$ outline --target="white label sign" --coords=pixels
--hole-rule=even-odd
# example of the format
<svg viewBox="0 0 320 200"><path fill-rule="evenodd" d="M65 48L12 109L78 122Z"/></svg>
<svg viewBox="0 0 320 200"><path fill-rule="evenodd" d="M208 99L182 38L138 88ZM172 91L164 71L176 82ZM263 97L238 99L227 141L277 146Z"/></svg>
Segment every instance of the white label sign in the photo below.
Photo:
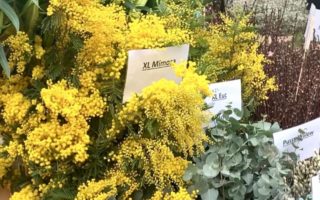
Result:
<svg viewBox="0 0 320 200"><path fill-rule="evenodd" d="M320 118L316 119L301 125L288 129L278 132L273 134L274 143L277 148L282 152L295 152L300 160L304 160L309 158L315 155L315 151L318 151L320 146Z"/></svg>
<svg viewBox="0 0 320 200"><path fill-rule="evenodd" d="M315 30L315 36L318 42L319 40L320 42L320 10L318 9L317 8L314 15L315 17L314 16L315 22L315 28L314 26Z"/></svg>
<svg viewBox="0 0 320 200"><path fill-rule="evenodd" d="M320 200L320 174L312 178L312 200Z"/></svg>
<svg viewBox="0 0 320 200"><path fill-rule="evenodd" d="M317 40L320 41L320 11L318 8L317 10L315 6L312 2L309 14L308 19L306 30L304 35L305 39L304 49L309 49L310 42L313 40L314 35L314 33Z"/></svg>
<svg viewBox="0 0 320 200"><path fill-rule="evenodd" d="M163 78L177 82L177 83L181 81L181 78L176 76L174 70L170 67L170 63L180 63L188 60L189 46L190 45L186 44L184 45L171 47L158 49L153 49L133 50L129 51L128 60L128 66L124 91L123 102L125 102L129 99L132 94L141 92L143 88Z"/></svg>
<svg viewBox="0 0 320 200"><path fill-rule="evenodd" d="M233 109L234 108L238 108L240 111L242 108L241 87L241 80L232 80L234 81L229 81L210 84L209 86L210 88L213 92L213 96L211 97L207 97L205 100L206 104L211 107L209 110L211 113L216 114L226 109L226 106L231 105ZM239 117L235 115L231 116L239 120Z"/></svg>

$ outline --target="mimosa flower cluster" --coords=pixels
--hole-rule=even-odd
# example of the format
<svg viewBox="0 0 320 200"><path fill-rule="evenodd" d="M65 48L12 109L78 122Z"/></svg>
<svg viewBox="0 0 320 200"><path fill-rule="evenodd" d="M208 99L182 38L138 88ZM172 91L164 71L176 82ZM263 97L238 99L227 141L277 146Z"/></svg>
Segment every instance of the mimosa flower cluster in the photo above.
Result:
<svg viewBox="0 0 320 200"><path fill-rule="evenodd" d="M234 25L233 21L225 17L225 25L211 27L204 31L200 31L198 24L204 23L203 5L199 2L177 1L167 2L165 11L141 12L137 9L129 10L124 1L70 0L50 0L45 4L46 14L42 11L33 31L23 29L6 37L1 43L4 47L11 71L11 77L0 76L0 181L12 186L12 200L29 198L31 200L62 198L82 200L129 199L139 195L143 199L164 200L197 199L197 191L187 191L183 176L191 159L204 151L204 144L208 142L208 138L203 129L203 125L208 119L204 111L204 98L211 95L208 85L207 75L211 81L242 78L246 97L258 93L259 99L266 99L266 93L272 90L274 82L265 75L262 69L264 57L256 53L258 45L239 44L233 52L232 38L223 38L224 32L232 34L230 27ZM128 51L136 49L161 48L175 45L190 44L192 49L198 45L200 34L207 45L207 51L199 51L205 55L191 58L196 62L185 62L173 66L177 76L182 78L179 83L165 79L155 82L130 98L126 103L122 102L123 91ZM244 38L250 40L256 36L250 32L244 32L237 36L236 41L240 41ZM232 51L232 58L225 60L222 55L227 51ZM240 28L245 28L247 21L240 21ZM203 66L208 67L202 72Z"/></svg>
<svg viewBox="0 0 320 200"><path fill-rule="evenodd" d="M18 32L16 35L8 37L9 38L4 41L4 45L8 46L11 52L8 60L9 62L9 66L13 69L15 66L16 68L17 73L22 73L25 69L25 65L27 64L28 60L32 54L32 46L28 43L29 41L28 35L23 32Z"/></svg>
<svg viewBox="0 0 320 200"><path fill-rule="evenodd" d="M196 196L196 192L193 192L191 196L190 195L185 189L182 189L177 192L172 192L168 194L164 194L160 191L156 192L152 198L150 199L153 200L180 200L182 199L186 200L190 200L194 199L197 195Z"/></svg>
<svg viewBox="0 0 320 200"><path fill-rule="evenodd" d="M93 200L91 199L100 200L109 199L116 196L121 196L122 199L128 199L137 188L138 184L134 182L131 178L127 176L123 173L119 171L116 171L110 170L109 174L106 177L106 178L99 181L93 180L89 181L78 188L78 193L75 199L78 200ZM122 190L125 189L127 190L122 195L120 194L119 190Z"/></svg>
<svg viewBox="0 0 320 200"><path fill-rule="evenodd" d="M18 192L14 193L10 198L10 200L19 200L23 199L34 200L40 200L40 199L36 190L35 192L30 185L28 185L26 186Z"/></svg>
<svg viewBox="0 0 320 200"><path fill-rule="evenodd" d="M237 19L231 19L230 17L222 16L223 24L213 25L208 28L208 30L203 30L197 33L196 38L201 42L203 39L207 41L208 48L205 54L200 58L198 63L200 71L208 76L209 80L213 82L218 81L223 81L233 79L239 79L241 78L244 91L243 96L244 100L247 101L254 97L256 101L260 102L268 98L268 93L277 90L277 87L275 82L275 78L268 77L265 73L263 67L267 60L264 56L258 52L259 45L257 41L257 35L250 27L249 16L240 17Z"/></svg>
<svg viewBox="0 0 320 200"><path fill-rule="evenodd" d="M132 49L157 48L188 43L193 44L192 33L188 28L170 26L170 19L153 14L139 15L130 19L122 6L113 4L103 5L97 1L51 0L47 9L50 26L43 26L42 35L28 35L22 31L10 36L3 43L9 50L8 58L12 73L10 78L0 77L0 134L1 138L0 159L0 178L10 183L22 176L26 177L23 187L18 186L11 199L19 199L23 198L36 199L48 198L51 192L64 188L70 190L75 199L106 199L116 197L124 199L132 198L134 193L150 188L150 198L176 199L182 197L191 199L196 196L185 191L182 177L188 163L187 158L203 151L203 144L207 139L201 127L204 120L202 112L203 97L210 94L205 77L196 74L194 64L177 66L176 70L182 78L182 82L178 84L166 80L162 80L147 88L124 105L115 102L113 91L106 91L107 87L120 81L127 59L127 51ZM94 162L99 162L102 167L98 170ZM129 132L129 127L135 128Z"/></svg>
<svg viewBox="0 0 320 200"><path fill-rule="evenodd" d="M190 43L192 40L189 32L180 28L166 27L167 19L158 17L154 15L141 16L128 22L125 12L122 7L112 4L107 6L103 6L95 1L84 1L86 2L72 1L56 0L51 2L48 8L48 14L53 15L56 13L65 13L67 28L70 28L72 32L81 36L84 40L84 46L77 56L77 63L82 71L86 72L90 71L106 79L114 78L119 79L121 74L120 71L123 67L126 61L126 51L131 49L156 48L185 43Z"/></svg>

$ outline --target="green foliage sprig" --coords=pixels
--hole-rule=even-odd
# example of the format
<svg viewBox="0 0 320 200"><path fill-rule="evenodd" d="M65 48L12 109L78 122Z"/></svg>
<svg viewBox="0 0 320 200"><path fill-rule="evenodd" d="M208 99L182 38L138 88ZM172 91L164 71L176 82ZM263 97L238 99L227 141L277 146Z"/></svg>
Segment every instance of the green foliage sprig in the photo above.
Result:
<svg viewBox="0 0 320 200"><path fill-rule="evenodd" d="M273 144L272 139L272 133L281 130L277 123L272 124L264 121L260 121L256 123L240 122L230 115L234 113L240 117L244 114L241 111L228 109L221 116L215 119L217 124L214 128L208 130L212 140L212 144L208 144L206 152L200 157L194 159L194 164L190 164L184 176L184 180L190 183L189 190L198 190L202 199L207 200L223 200L230 199L234 200L255 199L263 200L272 199L287 199L290 190L288 183L292 178L292 171L296 157L291 154L281 154Z"/></svg>

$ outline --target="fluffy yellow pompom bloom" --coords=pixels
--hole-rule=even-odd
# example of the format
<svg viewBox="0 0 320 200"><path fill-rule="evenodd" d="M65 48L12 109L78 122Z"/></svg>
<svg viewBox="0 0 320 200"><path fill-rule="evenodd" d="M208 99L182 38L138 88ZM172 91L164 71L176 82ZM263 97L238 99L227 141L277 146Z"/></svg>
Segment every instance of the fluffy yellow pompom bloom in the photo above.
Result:
<svg viewBox="0 0 320 200"><path fill-rule="evenodd" d="M80 113L87 119L91 118L92 117L102 117L103 114L107 107L105 99L101 97L100 92L96 89L91 89L89 90L85 89L81 90L80 88L79 95L79 102L81 102L81 108Z"/></svg>
<svg viewBox="0 0 320 200"><path fill-rule="evenodd" d="M196 199L196 193L192 193L191 195L185 190L187 189L182 188L177 192L172 192L164 194L162 191L157 191L150 200L191 200Z"/></svg>
<svg viewBox="0 0 320 200"><path fill-rule="evenodd" d="M73 163L79 163L83 162L88 158L87 151L90 140L87 134L89 127L86 121L83 118L79 117L75 120L63 124L57 120L53 120L49 122L41 124L28 134L27 138L25 142L25 146L29 157L29 160L44 167L50 166L51 161L58 160L64 160L72 156Z"/></svg>
<svg viewBox="0 0 320 200"><path fill-rule="evenodd" d="M123 68L126 61L126 52L121 49L125 42L125 36L123 32L126 26L125 12L121 8L113 5L103 7L96 5L98 6L92 8L91 12L84 12L82 24L83 30L79 29L74 30L78 32L90 33L91 37L85 36L84 46L79 53L77 57L77 61L82 70L83 69L94 71L92 67L101 69L95 72L101 73L105 79L112 78L120 78L120 70Z"/></svg>
<svg viewBox="0 0 320 200"><path fill-rule="evenodd" d="M97 116L101 116L104 111L106 107L105 103L99 92L95 89L89 90L79 90L75 88L69 86L65 80L63 80L55 84L49 83L49 88L41 90L41 96L47 109L48 109L52 115L56 117L60 114L68 120L74 119L80 116L87 118Z"/></svg>
<svg viewBox="0 0 320 200"><path fill-rule="evenodd" d="M143 90L142 94L143 98L143 104L147 118L156 120L159 124L159 130L162 136L172 143L177 149L177 150L185 155L193 155L195 149L202 149L202 143L206 138L201 127L203 116L201 109L203 103L201 93L197 93L198 91L194 90L193 86L187 85L186 88L184 84L178 85L172 81L162 80Z"/></svg>
<svg viewBox="0 0 320 200"><path fill-rule="evenodd" d="M120 132L123 127L130 123L142 125L142 132L145 119L154 120L157 124L159 128L159 135L151 137L160 137L169 144L175 148L175 150L186 156L194 154L203 150L203 142L207 140L207 138L202 129L202 124L206 121L206 117L202 111L203 101L203 97L211 94L206 77L196 74L195 69L195 64L193 63L187 68L185 63L175 66L176 73L184 78L183 79L180 84L176 84L175 82L163 79L145 88L140 95L132 97L119 113L117 120L114 121L112 128L107 131L108 135L113 136Z"/></svg>
<svg viewBox="0 0 320 200"><path fill-rule="evenodd" d="M40 200L40 198L37 191L33 190L31 186L29 185L25 187L18 192L13 193L13 194L10 198L10 200Z"/></svg>
<svg viewBox="0 0 320 200"><path fill-rule="evenodd" d="M2 144L0 144L0 181L4 175L6 175L7 172L9 168L11 168L14 162L18 156L23 156L23 149L24 151L23 145L18 143L18 141L10 141L9 145L5 146L2 146ZM0 136L1 138L1 134Z"/></svg>
<svg viewBox="0 0 320 200"><path fill-rule="evenodd" d="M42 79L44 75L44 67L38 65L34 67L32 71L32 79L37 80Z"/></svg>
<svg viewBox="0 0 320 200"><path fill-rule="evenodd" d="M45 113L44 106L40 104L37 104L36 108L37 112L35 113L30 114L27 119L24 120L22 124L18 127L15 133L17 136L18 137L21 135L26 135L31 132L34 128L40 125L46 118Z"/></svg>
<svg viewBox="0 0 320 200"><path fill-rule="evenodd" d="M1 79L0 77L0 99L8 94L21 93L23 89L24 89L28 86L29 82L29 78L27 77L25 77L20 74L10 75L10 79Z"/></svg>
<svg viewBox="0 0 320 200"><path fill-rule="evenodd" d="M256 41L257 34L249 28L249 18L248 16L237 19L234 20L226 16L222 16L223 24L213 25L206 31L203 30L196 34L199 40L207 40L209 47L205 55L201 58L199 66L200 66L199 70L208 76L209 80L213 82L241 78L244 91L243 99L246 101L253 97L258 101L266 100L268 92L276 91L277 87L275 83L275 79L267 76L264 71L263 66L267 61L263 54L258 54L258 49L259 45Z"/></svg>
<svg viewBox="0 0 320 200"><path fill-rule="evenodd" d="M105 6L101 5L99 1L51 0L48 9L48 13L52 14L59 11L63 12L67 19L67 26L72 32L81 36L84 40L84 46L77 56L77 62L81 70L85 72L90 71L98 72L97 75L103 75L103 78L107 79L112 78L120 78L120 70L123 68L126 61L126 52L120 47L123 47L125 43L125 38L124 31L126 28L126 18L125 11L120 6L112 5ZM102 69L98 71L93 70L96 68Z"/></svg>
<svg viewBox="0 0 320 200"><path fill-rule="evenodd" d="M26 33L22 32L19 32L15 35L9 36L4 42L4 44L8 46L10 50L10 54L8 59L10 68L17 67L17 71L18 73L22 73L23 72L28 59L31 57L32 51L32 47L29 43L29 39Z"/></svg>
<svg viewBox="0 0 320 200"><path fill-rule="evenodd" d="M45 88L41 90L41 96L43 100L45 105L55 117L59 114L60 114L64 117L69 118L73 118L79 115L81 107L81 103L77 98L78 94L78 90L75 88L69 88L67 82L63 80L56 84L50 84L49 82L49 88Z"/></svg>
<svg viewBox="0 0 320 200"><path fill-rule="evenodd" d="M11 158L16 158L18 156L22 156L23 154L23 149L24 151L23 145L18 143L18 141L11 141L8 146L4 147L4 149L8 154Z"/></svg>
<svg viewBox="0 0 320 200"><path fill-rule="evenodd" d="M187 166L188 162L182 158L174 155L168 146L162 144L158 141L140 138L138 139L129 138L124 141L120 148L119 154L115 155L115 159L117 163L118 168L130 172L130 168L128 169L124 166L129 166L134 165L134 162L139 162L142 167L144 178L147 184L154 185L159 188L163 188L168 187L173 182L178 185L182 185L183 183L182 177Z"/></svg>
<svg viewBox="0 0 320 200"><path fill-rule="evenodd" d="M30 100L26 99L21 93L15 93L13 94L9 94L2 96L0 94L0 101L3 105L3 109L2 114L1 112L3 118L6 123L12 125L16 123L18 123L22 121L26 115L31 105L31 104Z"/></svg>
<svg viewBox="0 0 320 200"><path fill-rule="evenodd" d="M124 173L117 171L111 171L111 172L106 178L99 181L92 180L87 182L86 184L81 185L78 189L78 193L76 197L76 200L103 200L108 199L117 195L118 189L122 188L126 190L124 196L120 198L123 199L128 199L129 196L134 192L137 187L137 184L130 179L132 178L125 176L125 174Z"/></svg>
<svg viewBox="0 0 320 200"><path fill-rule="evenodd" d="M166 25L167 21L163 18L153 15L148 15L142 17L138 19L133 20L129 25L129 29L127 30L126 37L126 49L131 50L129 49L134 49L155 48L164 47L170 45L176 45L186 43L192 43L192 39L190 33L186 30L178 28L167 28Z"/></svg>
<svg viewBox="0 0 320 200"><path fill-rule="evenodd" d="M200 1L178 0L180 1L166 1L166 9L165 13L168 20L168 25L172 27L179 27L192 28L193 22L200 22L197 20L203 20L204 16L202 15L204 14L203 9L204 9L202 4L201 1Z"/></svg>
<svg viewBox="0 0 320 200"><path fill-rule="evenodd" d="M79 67L79 74L83 79L82 73L95 73L96 76L105 80L112 79L119 79L121 71L125 65L127 58L127 51L133 49L153 48L170 46L193 42L190 32L186 29L169 26L171 22L167 19L152 15L142 16L130 22L126 18L125 10L120 6L112 4L104 6L99 3L99 1L51 0L48 9L48 14L59 13L65 15L66 21L66 25L71 32L81 36L84 41L84 45L76 57L77 63Z"/></svg>
<svg viewBox="0 0 320 200"><path fill-rule="evenodd" d="M34 46L35 56L37 59L41 59L45 52L45 51L42 46L42 40L40 36L36 35L35 38L35 42Z"/></svg>
<svg viewBox="0 0 320 200"><path fill-rule="evenodd" d="M4 136L3 146L0 150L0 178L12 180L12 188L19 188L21 178L28 180L33 184L13 194L12 199L25 199L36 200L49 197L62 188L68 193L74 194L76 199L81 200L129 199L133 197L134 192L151 188L150 192L161 191L158 198L169 199L189 199L190 195L183 188L185 184L182 178L188 163L187 158L194 156L203 150L203 143L208 140L202 128L204 116L202 112L203 97L210 94L206 78L196 73L194 64L190 63L188 69L185 63L175 67L177 74L183 78L179 84L172 81L162 80L152 85L136 95L125 105L121 105L121 83L126 62L128 50L135 49L164 47L187 43L192 44L193 40L188 28L181 25L175 27L171 20L176 19L147 14L141 14L134 19L127 15L124 7L95 0L49 0L47 13L52 16L45 19L42 33L46 39L43 47L41 36L35 36L32 46L28 44L28 39L24 33L19 33L5 42L9 50L9 61L14 68L12 77L6 82L0 78L0 134ZM24 71L24 66L32 67ZM101 131L106 131L108 135L103 135ZM17 162L19 170L14 169ZM73 191L77 186L78 192Z"/></svg>
<svg viewBox="0 0 320 200"><path fill-rule="evenodd" d="M12 165L13 161L12 159L8 158L1 158L0 156L0 180L5 174L6 176L7 171L7 167L8 168Z"/></svg>
<svg viewBox="0 0 320 200"><path fill-rule="evenodd" d="M23 89L27 88L29 78L21 76L20 74L15 74L10 77L10 79L0 79L0 117L3 121L3 123L0 123L0 135L8 134L15 138L14 134L14 130L16 126L21 124L27 117L31 106L31 101L25 97L22 93Z"/></svg>
<svg viewBox="0 0 320 200"><path fill-rule="evenodd" d="M57 160L65 160L71 157L74 163L82 163L88 158L87 151L90 140L87 134L89 127L87 120L93 117L101 116L106 108L105 102L97 89L93 88L89 89L85 88L78 89L70 86L65 79L55 84L48 82L48 88L43 88L40 93L44 104L37 104L36 109L37 113L31 116L27 122L16 131L19 132L29 132L25 144L29 159L39 165L45 167L49 167L52 161ZM44 123L41 122L45 113L49 114L51 119Z"/></svg>
<svg viewBox="0 0 320 200"><path fill-rule="evenodd" d="M4 150L6 149L2 147L2 143L0 146L0 180L5 174L6 176L7 170L13 163L14 162L14 158L13 158L8 155L5 155L8 153Z"/></svg>

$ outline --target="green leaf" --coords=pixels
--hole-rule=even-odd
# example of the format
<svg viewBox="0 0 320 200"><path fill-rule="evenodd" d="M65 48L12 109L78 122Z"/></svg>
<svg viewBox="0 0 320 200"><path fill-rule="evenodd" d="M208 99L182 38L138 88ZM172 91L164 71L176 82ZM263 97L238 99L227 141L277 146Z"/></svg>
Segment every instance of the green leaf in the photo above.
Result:
<svg viewBox="0 0 320 200"><path fill-rule="evenodd" d="M223 174L225 176L230 176L230 170L227 166L223 166L222 171L221 169L221 174Z"/></svg>
<svg viewBox="0 0 320 200"><path fill-rule="evenodd" d="M204 200L217 200L218 198L219 193L216 189L213 188L209 189L206 193L202 194L201 193L201 198Z"/></svg>
<svg viewBox="0 0 320 200"><path fill-rule="evenodd" d="M130 10L136 9L135 8L135 3L134 5L131 1L127 0L126 0L124 4L124 6Z"/></svg>
<svg viewBox="0 0 320 200"><path fill-rule="evenodd" d="M24 90L23 89L23 94L27 97L31 99L38 98L40 97L40 93L41 91L46 85L42 82L38 80L34 81L32 81L31 84L32 87L29 87Z"/></svg>
<svg viewBox="0 0 320 200"><path fill-rule="evenodd" d="M205 193L209 190L209 186L208 182L202 179L199 179L201 180L195 182L194 187L194 188L199 190L199 194L201 194Z"/></svg>
<svg viewBox="0 0 320 200"><path fill-rule="evenodd" d="M75 198L75 191L70 188L54 188L56 189L49 190L45 195L44 200L71 200Z"/></svg>
<svg viewBox="0 0 320 200"><path fill-rule="evenodd" d="M252 124L253 126L261 130L268 131L269 131L271 127L271 123L263 121L259 121L259 122Z"/></svg>
<svg viewBox="0 0 320 200"><path fill-rule="evenodd" d="M134 3L135 5L141 7L145 6L148 0L135 0Z"/></svg>
<svg viewBox="0 0 320 200"><path fill-rule="evenodd" d="M41 10L42 10L39 4L39 0L28 0L24 6L22 13L23 14L26 10L25 9L31 5L35 5L37 7Z"/></svg>
<svg viewBox="0 0 320 200"><path fill-rule="evenodd" d="M144 5L152 9L153 10L158 10L159 11L158 7L159 7L160 4L163 3L163 0L148 0L146 5Z"/></svg>
<svg viewBox="0 0 320 200"><path fill-rule="evenodd" d="M2 11L0 11L0 34L4 28L4 16Z"/></svg>
<svg viewBox="0 0 320 200"><path fill-rule="evenodd" d="M205 5L212 2L212 0L203 0L202 4L203 2L203 5Z"/></svg>
<svg viewBox="0 0 320 200"><path fill-rule="evenodd" d="M280 173L286 175L291 171L289 170L283 170L281 164L280 163L276 163L276 167L279 172Z"/></svg>
<svg viewBox="0 0 320 200"><path fill-rule="evenodd" d="M2 45L0 45L0 63L4 71L5 74L9 79L10 75L10 67L7 60L4 50Z"/></svg>
<svg viewBox="0 0 320 200"><path fill-rule="evenodd" d="M143 191L141 190L139 190L135 192L133 196L133 200L138 200L143 199Z"/></svg>
<svg viewBox="0 0 320 200"><path fill-rule="evenodd" d="M243 110L242 112L241 110L237 108L233 108L235 109L233 110L236 115L237 116L241 118L242 118L243 114Z"/></svg>
<svg viewBox="0 0 320 200"><path fill-rule="evenodd" d="M231 198L231 199L236 200L245 200L246 187L244 185L240 184L235 184L237 185L233 185L229 190L228 188L228 193Z"/></svg>
<svg viewBox="0 0 320 200"><path fill-rule="evenodd" d="M192 180L191 179L193 174L191 170L187 170L184 174L183 176L183 180L186 181Z"/></svg>
<svg viewBox="0 0 320 200"><path fill-rule="evenodd" d="M256 137L253 137L249 139L249 140L253 146L256 146L260 143Z"/></svg>
<svg viewBox="0 0 320 200"><path fill-rule="evenodd" d="M32 34L34 27L36 27L39 16L39 9L38 2L35 0L29 0L26 4L24 10L25 8L25 14L23 14L23 19L27 32L29 35ZM37 3L31 3L31 2L35 1ZM28 2L30 2L29 4L28 6Z"/></svg>
<svg viewBox="0 0 320 200"><path fill-rule="evenodd" d="M230 109L223 111L223 114L222 115L224 119L229 119L230 115L232 114L232 110L228 110Z"/></svg>
<svg viewBox="0 0 320 200"><path fill-rule="evenodd" d="M279 123L277 122L276 122L271 126L270 130L273 134L274 133L282 130L280 127Z"/></svg>
<svg viewBox="0 0 320 200"><path fill-rule="evenodd" d="M144 136L148 138L153 138L157 137L159 130L159 124L156 120L152 119L148 119L145 126L144 132Z"/></svg>
<svg viewBox="0 0 320 200"><path fill-rule="evenodd" d="M222 129L216 128L215 128L211 130L211 135L214 139L215 137L216 136L224 136L226 133L226 131Z"/></svg>
<svg viewBox="0 0 320 200"><path fill-rule="evenodd" d="M40 0L31 0L34 5L36 5L40 10L39 1Z"/></svg>
<svg viewBox="0 0 320 200"><path fill-rule="evenodd" d="M158 10L161 14L161 12L165 12L166 8L166 4L162 1L161 0L157 7Z"/></svg>
<svg viewBox="0 0 320 200"><path fill-rule="evenodd" d="M22 11L20 12L20 16L24 15L27 11L29 7L34 6L35 6L39 9L41 9L39 5L39 4L38 0L28 0L24 5Z"/></svg>
<svg viewBox="0 0 320 200"><path fill-rule="evenodd" d="M258 191L261 195L265 196L269 196L271 191L271 190L265 187L261 187L263 188L259 188Z"/></svg>
<svg viewBox="0 0 320 200"><path fill-rule="evenodd" d="M13 9L6 1L2 0L0 2L0 11L1 9L12 23L16 30L17 31L19 31L20 23L19 19L17 15Z"/></svg>
<svg viewBox="0 0 320 200"><path fill-rule="evenodd" d="M248 173L244 175L243 174L242 178L246 183L247 185L251 185L253 181L253 174Z"/></svg>
<svg viewBox="0 0 320 200"><path fill-rule="evenodd" d="M189 165L183 177L184 182L185 181L189 181L192 177L193 175L197 173L197 167L192 164L189 164Z"/></svg>
<svg viewBox="0 0 320 200"><path fill-rule="evenodd" d="M267 174L263 174L262 173L261 178L266 184L270 185L270 179L268 175Z"/></svg>
<svg viewBox="0 0 320 200"><path fill-rule="evenodd" d="M240 164L242 160L242 156L241 153L237 153L229 159L227 161L225 164L229 167L232 167Z"/></svg>
<svg viewBox="0 0 320 200"><path fill-rule="evenodd" d="M217 154L213 153L211 153L206 159L206 164L216 167L219 167L219 158Z"/></svg>
<svg viewBox="0 0 320 200"><path fill-rule="evenodd" d="M241 128L240 122L236 119L232 117L230 117L229 120L232 126L232 128L236 130Z"/></svg>
<svg viewBox="0 0 320 200"><path fill-rule="evenodd" d="M229 173L229 177L232 177L230 178L241 180L241 171L233 171Z"/></svg>
<svg viewBox="0 0 320 200"><path fill-rule="evenodd" d="M137 6L136 9L141 11L150 12L151 10L149 7L145 6Z"/></svg>
<svg viewBox="0 0 320 200"><path fill-rule="evenodd" d="M216 177L219 173L219 169L213 168L209 165L207 164L206 163L203 167L203 172L205 176L209 178L213 178Z"/></svg>

